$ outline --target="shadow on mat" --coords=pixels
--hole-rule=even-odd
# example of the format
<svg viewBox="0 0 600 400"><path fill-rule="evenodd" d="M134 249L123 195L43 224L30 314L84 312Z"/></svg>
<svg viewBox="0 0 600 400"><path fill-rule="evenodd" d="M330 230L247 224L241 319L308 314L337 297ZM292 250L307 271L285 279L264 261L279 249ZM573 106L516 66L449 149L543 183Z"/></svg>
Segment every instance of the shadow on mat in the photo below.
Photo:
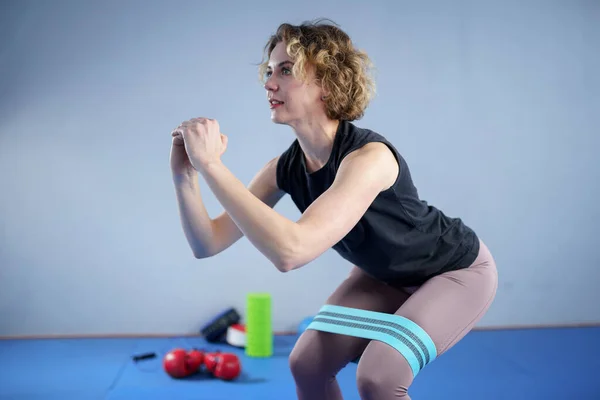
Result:
<svg viewBox="0 0 600 400"><path fill-rule="evenodd" d="M220 381L224 383L233 384L246 384L265 383L269 381L264 378L251 377L247 374L242 372L236 379L232 380L220 380ZM207 373L199 373L183 378L179 378L179 380L192 381L210 381L219 380L219 379L214 377Z"/></svg>

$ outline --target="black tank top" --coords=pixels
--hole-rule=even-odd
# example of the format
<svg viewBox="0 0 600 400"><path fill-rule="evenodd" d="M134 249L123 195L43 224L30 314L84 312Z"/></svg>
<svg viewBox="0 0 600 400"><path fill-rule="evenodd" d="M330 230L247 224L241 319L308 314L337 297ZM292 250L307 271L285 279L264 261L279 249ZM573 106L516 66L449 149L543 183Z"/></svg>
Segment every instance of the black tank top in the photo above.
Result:
<svg viewBox="0 0 600 400"><path fill-rule="evenodd" d="M312 173L307 172L304 155L297 139L282 153L277 166L277 183L280 189L288 193L300 212L304 212L312 202L328 189L333 182L341 162L346 155L370 142L382 142L392 150L399 164L399 175L393 186L379 194L359 221L349 233L332 247L341 256L373 277L396 287L417 286L434 276L447 271L468 267L477 257L479 249L479 240L474 231L457 218L446 216L443 212L420 199L406 162L394 146L383 136L370 130L358 127L347 121L341 121L336 133L331 154L326 164L320 169Z"/></svg>

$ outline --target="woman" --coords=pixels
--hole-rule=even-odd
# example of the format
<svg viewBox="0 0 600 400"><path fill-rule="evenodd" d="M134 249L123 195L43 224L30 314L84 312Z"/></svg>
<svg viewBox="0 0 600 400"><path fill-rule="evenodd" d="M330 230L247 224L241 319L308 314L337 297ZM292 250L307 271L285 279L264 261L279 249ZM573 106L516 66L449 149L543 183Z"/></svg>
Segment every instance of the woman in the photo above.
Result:
<svg viewBox="0 0 600 400"><path fill-rule="evenodd" d="M360 357L357 369L357 386L362 399L409 399L408 390L419 369L444 353L467 334L488 309L495 296L497 285L496 265L488 249L475 233L458 218L452 218L420 199L405 161L396 148L381 135L350 122L361 118L372 96L374 85L369 73L369 57L355 48L348 35L334 25L317 21L296 26L283 23L265 46L266 60L260 65L273 122L291 127L297 138L286 151L269 161L246 188L220 160L228 140L220 132L218 122L207 118L197 118L184 122L173 133L171 164L183 229L196 258L205 258L219 253L244 236L282 272L292 271L310 262L331 247L354 266L350 274L327 300L327 307L336 307L333 313L324 311L322 321L332 321L343 313L363 327L387 319L388 328L381 326L378 331L392 333L404 343L431 343L432 352L423 363L424 351L414 350L412 355L400 342L396 347L377 335L323 328L326 323L305 330L289 357L299 399L343 399L335 375L348 363ZM211 220L203 206L196 177L198 171L226 210L219 216ZM272 209L287 192L302 213L298 221L291 221ZM347 327L357 325L344 320Z"/></svg>

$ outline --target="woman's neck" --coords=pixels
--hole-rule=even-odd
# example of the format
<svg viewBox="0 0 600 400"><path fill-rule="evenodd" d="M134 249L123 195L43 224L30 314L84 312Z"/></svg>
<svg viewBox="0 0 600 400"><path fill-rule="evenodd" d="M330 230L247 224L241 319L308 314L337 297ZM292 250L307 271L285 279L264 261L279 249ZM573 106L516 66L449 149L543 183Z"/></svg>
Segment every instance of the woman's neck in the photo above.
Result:
<svg viewBox="0 0 600 400"><path fill-rule="evenodd" d="M303 151L307 168L309 172L313 172L323 167L329 159L332 149L336 133L340 122L336 120L326 120L315 123L306 123L301 127L294 128L299 144Z"/></svg>

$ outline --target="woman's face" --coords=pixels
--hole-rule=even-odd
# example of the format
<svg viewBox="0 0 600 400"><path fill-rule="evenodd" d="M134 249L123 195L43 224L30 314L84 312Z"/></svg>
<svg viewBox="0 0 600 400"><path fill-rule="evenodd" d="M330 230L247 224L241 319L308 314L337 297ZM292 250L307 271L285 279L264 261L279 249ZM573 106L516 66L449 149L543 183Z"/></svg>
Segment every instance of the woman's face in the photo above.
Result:
<svg viewBox="0 0 600 400"><path fill-rule="evenodd" d="M323 90L315 81L314 71L308 67L306 80L302 81L293 76L292 69L294 63L287 53L285 42L280 42L274 48L269 59L265 87L271 111L271 118L274 123L293 125L297 122L313 118L317 115L325 113L324 104L322 100Z"/></svg>

